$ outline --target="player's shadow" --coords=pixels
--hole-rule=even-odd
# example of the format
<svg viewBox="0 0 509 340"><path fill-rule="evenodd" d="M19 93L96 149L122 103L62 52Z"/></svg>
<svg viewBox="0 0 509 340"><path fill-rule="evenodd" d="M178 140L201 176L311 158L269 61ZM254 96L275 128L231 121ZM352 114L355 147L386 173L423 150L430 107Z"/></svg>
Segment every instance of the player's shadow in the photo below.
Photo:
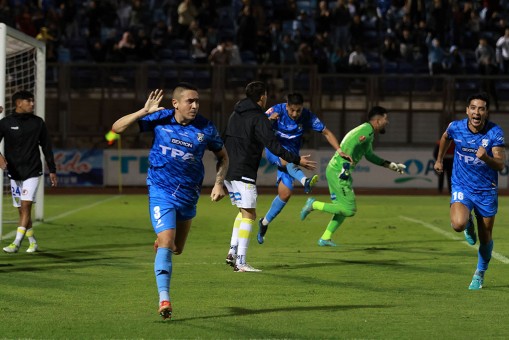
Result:
<svg viewBox="0 0 509 340"><path fill-rule="evenodd" d="M303 307L299 306L293 307L269 308L259 309L253 309L238 307L228 307L228 311L222 314L202 316L197 316L186 318L172 319L171 323L176 322L180 322L194 320L201 320L219 318L223 318L235 316L242 316L280 312L291 312L296 311L300 312L323 311L338 311L342 310L345 311L359 309L372 309L393 308L397 306L383 305L332 305L328 306L315 306ZM160 320L155 322L161 322Z"/></svg>

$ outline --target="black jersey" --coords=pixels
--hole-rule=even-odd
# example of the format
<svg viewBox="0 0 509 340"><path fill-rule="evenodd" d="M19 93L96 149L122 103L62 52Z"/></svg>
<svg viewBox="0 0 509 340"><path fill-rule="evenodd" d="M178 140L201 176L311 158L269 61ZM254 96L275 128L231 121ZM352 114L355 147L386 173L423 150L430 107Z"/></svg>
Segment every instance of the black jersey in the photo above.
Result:
<svg viewBox="0 0 509 340"><path fill-rule="evenodd" d="M264 146L268 148L272 153L291 163L299 164L300 156L289 152L282 147L278 141L272 129L271 124L261 107L247 97L236 104L234 110L229 119L228 125L224 134L224 140L229 159L229 166L226 178L228 181L236 180L255 184L258 170Z"/></svg>
<svg viewBox="0 0 509 340"><path fill-rule="evenodd" d="M50 173L56 173L56 167L52 150L51 142L46 125L43 119L33 114L24 114L14 113L0 120L0 141L4 139L4 151L7 162L8 175L11 179L18 180L24 180L42 175L43 171L39 147L41 146Z"/></svg>

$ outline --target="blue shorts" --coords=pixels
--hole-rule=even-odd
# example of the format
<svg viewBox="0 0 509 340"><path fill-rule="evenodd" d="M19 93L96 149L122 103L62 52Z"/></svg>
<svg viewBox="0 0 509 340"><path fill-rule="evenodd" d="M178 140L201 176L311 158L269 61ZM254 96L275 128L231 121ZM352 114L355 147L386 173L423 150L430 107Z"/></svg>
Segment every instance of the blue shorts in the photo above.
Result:
<svg viewBox="0 0 509 340"><path fill-rule="evenodd" d="M149 186L149 212L153 228L156 233L157 234L165 230L171 229L175 229L177 221L184 221L192 219L196 216L196 205L188 206L190 205L180 205L168 199L168 194Z"/></svg>
<svg viewBox="0 0 509 340"><path fill-rule="evenodd" d="M457 202L461 203L467 207L469 211L474 210L476 216L485 217L491 217L496 215L498 210L498 194L496 191L477 194L473 194L465 190L459 186L452 186L452 190L451 199L450 203L452 204Z"/></svg>
<svg viewBox="0 0 509 340"><path fill-rule="evenodd" d="M278 168L277 175L276 186L282 181L284 185L288 187L291 190L293 190L293 184L294 180L288 173L285 166L283 166L279 157L273 154L267 149L265 149L266 157L268 161L272 164L276 165Z"/></svg>

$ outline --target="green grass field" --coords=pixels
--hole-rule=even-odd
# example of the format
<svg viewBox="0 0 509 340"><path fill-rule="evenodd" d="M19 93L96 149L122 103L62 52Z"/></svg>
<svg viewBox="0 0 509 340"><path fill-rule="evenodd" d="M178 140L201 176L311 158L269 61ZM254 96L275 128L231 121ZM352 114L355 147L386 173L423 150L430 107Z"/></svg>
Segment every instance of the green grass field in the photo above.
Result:
<svg viewBox="0 0 509 340"><path fill-rule="evenodd" d="M334 248L320 248L316 243L331 216L315 211L302 223L298 214L306 198L296 195L269 229L265 244L259 246L253 232L247 262L264 271L260 273L235 273L223 263L229 246L231 229L236 210L227 199L213 204L207 196L203 196L183 255L174 257L172 288L174 319L164 323L157 314L158 300L153 271L153 232L149 223L146 195L107 196L103 195L47 196L45 222L35 226L41 252L26 255L26 240L19 254L0 254L0 338L89 339L113 338L118 339L206 338L223 339L251 338L334 339L342 338L399 339L446 339L507 338L507 307L509 303L509 237L507 208L509 199L502 196L494 233L496 258L493 258L482 291L471 291L467 289L477 262L477 249L469 246L449 226L448 196L358 196L358 215L347 220L333 237L341 246ZM259 199L259 216L265 212L274 196L261 195ZM11 234L15 226L4 226L4 234ZM11 242L11 237L2 241L2 247Z"/></svg>

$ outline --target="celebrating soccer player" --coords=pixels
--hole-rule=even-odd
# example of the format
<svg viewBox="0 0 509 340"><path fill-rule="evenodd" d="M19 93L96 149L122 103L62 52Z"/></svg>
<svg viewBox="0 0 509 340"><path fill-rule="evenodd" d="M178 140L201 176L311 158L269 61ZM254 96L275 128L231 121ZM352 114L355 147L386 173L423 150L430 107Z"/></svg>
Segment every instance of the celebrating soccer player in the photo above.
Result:
<svg viewBox="0 0 509 340"><path fill-rule="evenodd" d="M149 212L153 228L157 235L154 269L159 295L159 313L163 319L171 318L172 310L170 295L170 283L172 272L172 254L177 255L182 253L191 225L192 220L196 214L196 207L204 177L203 154L208 149L217 156L217 168L216 180L210 196L213 201L218 201L224 197L223 181L228 167L228 156L215 126L209 121L198 114L199 104L198 90L190 84L180 83L175 87L172 97L173 110L158 106L163 98L163 90L158 90L151 92L143 108L133 113L124 116L113 124L112 130L117 133L122 133L130 125L137 121L142 132L151 131L154 135L153 143L149 156L150 163L147 180L149 195Z"/></svg>
<svg viewBox="0 0 509 340"><path fill-rule="evenodd" d="M437 173L443 173L443 159L450 144L453 140L455 144L455 151L452 175L452 187L450 205L450 216L452 228L458 232L464 232L465 238L470 245L474 245L477 241L474 222L471 213L472 209L476 216L479 239L478 259L477 268L469 286L469 290L477 290L482 288L485 274L492 255L493 247L492 233L496 214L498 209L498 172L505 168L505 144L503 130L496 124L488 120L489 96L485 93L478 93L470 96L467 100L466 114L467 118L450 123L441 138L438 154L434 167Z"/></svg>
<svg viewBox="0 0 509 340"><path fill-rule="evenodd" d="M299 154L302 143L303 134L310 130L321 132L334 149L340 151L338 140L330 130L326 128L319 118L312 112L303 106L304 101L303 96L299 93L292 93L287 95L287 102L278 104L270 108L266 111L266 115L273 121L272 126L281 145L287 150L296 154ZM300 167L292 163L289 163L265 149L266 156L269 161L278 167L277 178L276 182L278 189L278 194L274 199L267 213L258 221L259 229L257 239L260 244L263 243L269 225L283 209L291 197L293 190L293 184L295 180L301 183L304 187L305 194L310 193L312 188L318 180L318 176L306 177Z"/></svg>

